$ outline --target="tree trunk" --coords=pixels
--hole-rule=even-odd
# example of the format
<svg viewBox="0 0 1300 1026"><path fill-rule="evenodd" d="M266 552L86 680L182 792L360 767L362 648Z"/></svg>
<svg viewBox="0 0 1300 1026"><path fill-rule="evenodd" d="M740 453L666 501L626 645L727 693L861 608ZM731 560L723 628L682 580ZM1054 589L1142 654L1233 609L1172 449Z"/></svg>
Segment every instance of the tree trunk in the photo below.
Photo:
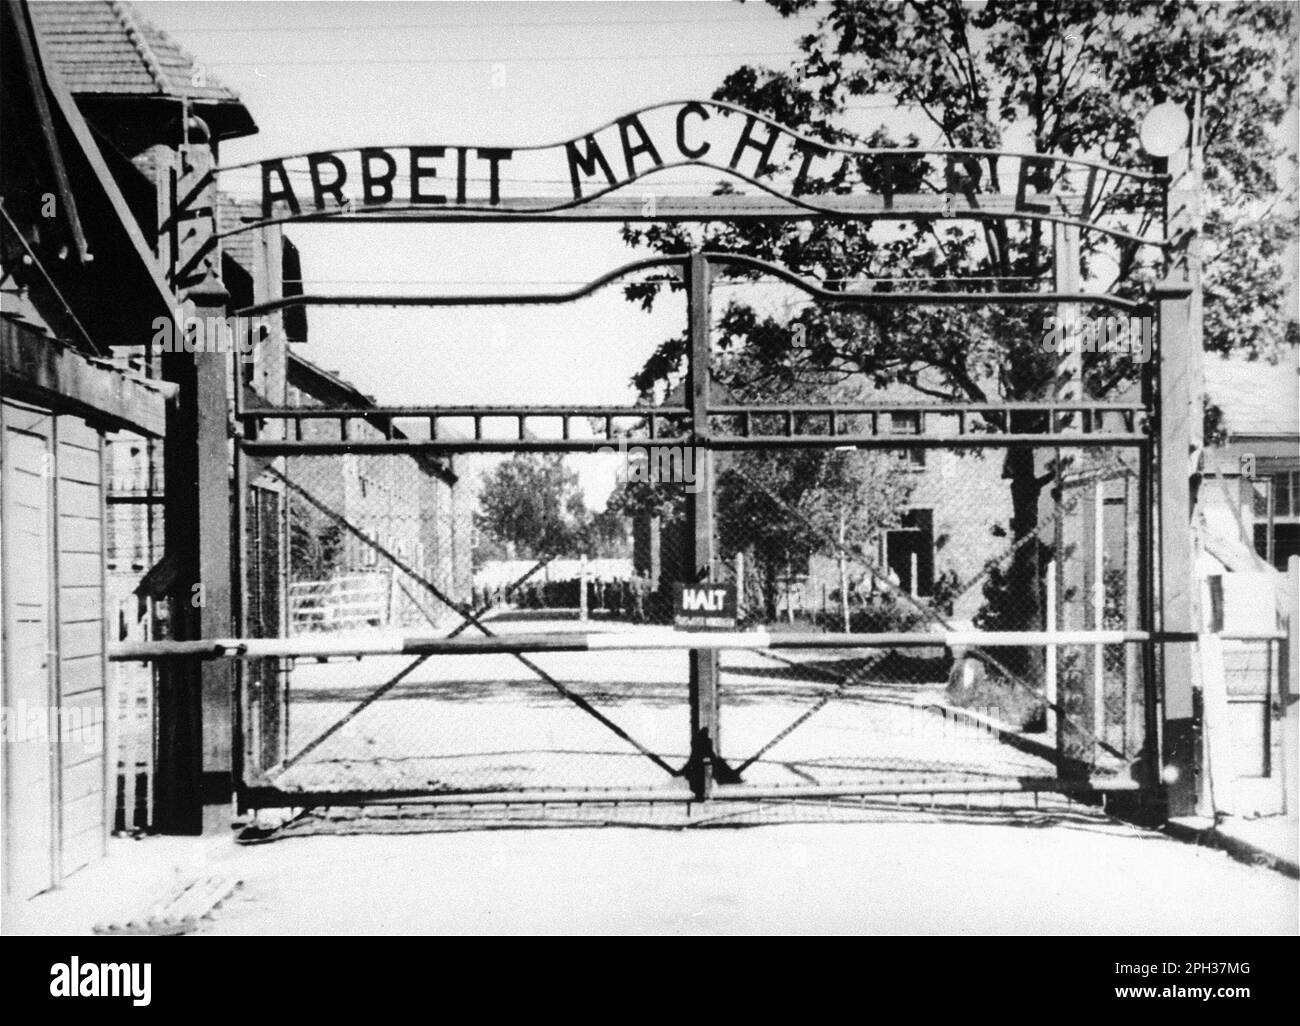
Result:
<svg viewBox="0 0 1300 1026"><path fill-rule="evenodd" d="M1036 541L1030 537L1038 533L1040 497L1045 480L1036 467L1035 449L1027 446L1008 448L1002 475L1009 481L1012 508L1011 523L1011 543L1015 550L1006 568L1005 586L993 618L998 630L1042 630L1045 624L1042 602L1042 576L1046 546L1040 535ZM1040 648L1008 648L999 650L998 657L1009 669L1026 677L1029 683L1036 686L1041 684L1043 653Z"/></svg>
<svg viewBox="0 0 1300 1026"><path fill-rule="evenodd" d="M777 588L778 588L776 571L773 565L769 563L765 563L762 576L763 586L763 595L765 622L772 623L776 622L778 601Z"/></svg>

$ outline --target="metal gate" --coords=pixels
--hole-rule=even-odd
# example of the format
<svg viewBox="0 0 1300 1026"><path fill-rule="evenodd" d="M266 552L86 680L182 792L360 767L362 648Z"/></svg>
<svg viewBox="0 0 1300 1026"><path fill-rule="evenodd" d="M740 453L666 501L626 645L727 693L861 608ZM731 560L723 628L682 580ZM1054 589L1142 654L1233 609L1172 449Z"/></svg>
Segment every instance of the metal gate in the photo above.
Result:
<svg viewBox="0 0 1300 1026"><path fill-rule="evenodd" d="M275 639L296 657L247 659L242 711L245 800L282 806L394 799L589 801L858 794L921 794L1137 788L1148 729L1139 566L1147 529L1141 501L1148 441L1143 403L1102 400L1028 403L801 402L784 395L711 400L710 277L735 266L790 281L781 268L717 252L620 268L617 277L672 267L686 287L692 340L683 403L650 408L576 407L327 408L242 411L248 582L249 610L283 609L250 621L241 637ZM637 573L606 588L584 577L567 600L547 579L556 557L541 557L512 580L475 595L462 552L468 515L456 492L492 453L543 452L572 462L612 448L645 456L651 479L622 490L620 511ZM734 582L740 603L737 631L713 636L681 634L670 627L673 583ZM1052 478L1031 531L998 539L1011 507L990 499L1014 459ZM797 282L818 300L842 304L873 301ZM886 508L889 497L917 504L911 514ZM810 498L808 475L835 482ZM694 481L674 481L658 467L691 471ZM266 568L283 549L278 579Z"/></svg>
<svg viewBox="0 0 1300 1026"><path fill-rule="evenodd" d="M239 667L234 749L239 799L246 807L336 805L374 801L538 802L1137 790L1150 797L1196 760L1189 685L1161 695L1160 679L1188 679L1190 550L1178 535L1188 476L1158 453L1178 453L1192 437L1185 398L1186 209L1171 206L1174 164L1147 173L1069 157L974 150L872 150L822 145L748 111L715 101L651 107L534 155L562 152L572 179L572 197L503 197L499 163L522 151L478 150L491 168L491 197L466 199L465 148L458 148L457 197L421 198L413 169L411 205L393 203L394 158L384 150L360 150L366 203L345 199L340 155L307 154L315 209L295 197L285 159L261 162L262 216L214 237L302 219L326 223L528 221L690 222L1028 220L1051 234L1053 288L918 289L814 280L752 255L705 249L635 261L568 293L412 296L292 295L260 301L237 312L249 318L312 305L467 307L571 304L616 284L683 296L686 327L674 356L682 383L662 401L633 406L356 406L302 394L294 404L253 407L235 390L236 638L183 643L171 656L235 658ZM1026 329L1025 309L1120 320L1142 340L1141 366L1124 392L1098 382L1080 352L1053 360L1032 401L998 402L809 388L797 381L739 384L712 308L717 284L778 286L845 315L905 306L980 306ZM606 525L625 539L628 565L613 574L563 552L543 552L505 576L477 579L469 550L474 484L492 461L523 452L566 461L620 458L680 472L626 483ZM1154 252L1166 277L1145 296L1084 291L1079 276L1079 233L1096 232L1130 249ZM736 629L713 633L673 629L674 584L734 583L738 599ZM684 165L708 168L751 190L630 201L615 194L635 180ZM807 189L809 165L830 160L859 175L869 195ZM646 131L655 116L673 116L682 161L662 162ZM737 135L725 166L687 138L707 122ZM599 140L617 127L628 175L612 171ZM1019 185L1014 196L997 191L999 160ZM1106 330L1090 352L1110 352ZM389 178L371 181L381 157Z"/></svg>

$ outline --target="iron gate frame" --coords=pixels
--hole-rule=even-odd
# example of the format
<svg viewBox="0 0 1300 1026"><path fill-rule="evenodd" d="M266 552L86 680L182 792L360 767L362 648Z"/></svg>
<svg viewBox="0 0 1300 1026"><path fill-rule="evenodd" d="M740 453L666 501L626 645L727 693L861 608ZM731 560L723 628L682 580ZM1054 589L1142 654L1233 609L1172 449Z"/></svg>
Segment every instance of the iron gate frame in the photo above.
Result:
<svg viewBox="0 0 1300 1026"><path fill-rule="evenodd" d="M765 261L727 253L697 251L687 256L631 262L568 294L543 294L548 302L571 302L643 269L675 268L686 282L690 344L686 362L687 404L646 406L521 405L387 406L361 409L324 407L238 410L237 459L352 454L448 455L477 452L596 452L618 440L630 445L681 445L695 448L703 487L687 499L689 551L686 558L701 581L715 563L712 453L735 450L775 451L792 447L898 448L899 436L881 430L881 418L892 413L921 413L958 419L958 435L908 435L907 445L985 448L1048 445L1058 448L1136 447L1146 459L1152 440L1138 422L1148 411L1143 403L1104 401L873 403L831 404L785 403L713 404L710 396L710 285L714 267L734 265L772 275L822 301L861 307L880 303L882 296L831 291ZM721 757L717 650L691 650L688 692L691 710L690 755L682 771L696 801L714 797L714 783L739 783L739 777ZM1150 306L1118 297L1071 293L988 294L890 293L884 302L1022 303L1092 302L1130 313L1150 313ZM375 792L285 793L272 788L249 786L241 771L241 802L343 803L380 798ZM420 305L529 305L539 301L539 294L491 295L420 297ZM251 317L298 304L332 303L335 297L300 296L257 304L239 312ZM427 420L429 439L395 438L390 426L397 420ZM439 419L472 419L474 438L439 438ZM337 421L339 440L303 438L304 421ZM515 438L484 438L483 420L502 417L515 420ZM376 419L390 427L384 438L352 438L349 423ZM604 420L604 437L573 438L569 423L575 418ZM562 422L561 439L528 437L528 422L540 418ZM1045 421L1048 431L1030 434L1011 431L1013 414ZM758 436L750 431L753 418L779 416L783 433ZM462 801L468 794L416 790L391 793L394 799L446 796L448 801ZM867 433L840 431L840 418L866 414L872 423ZM635 420L646 425L643 433L613 435L616 421ZM796 431L797 419L825 418L821 431ZM714 418L739 420L740 432L715 432ZM686 431L666 434L658 428L659 421L686 421ZM482 624L444 597L443 601L466 618L456 631ZM283 437L265 438L259 434L272 421L284 427ZM818 794L857 794L861 787L812 789ZM373 695L385 692L427 656L423 656ZM337 722L344 724L374 699L372 695ZM563 689L529 659L528 666L563 693ZM563 800L565 791L546 791L540 801ZM968 431L972 417L981 417L982 432ZM295 756L310 752L324 735ZM506 801L498 792L486 800ZM680 796L660 796L660 800L681 800ZM1079 429L1063 426L1077 420Z"/></svg>
<svg viewBox="0 0 1300 1026"><path fill-rule="evenodd" d="M1146 746L1142 789L1155 793L1169 780L1160 767L1195 769L1195 753L1185 745L1195 723L1172 715L1165 695L1166 655L1177 652L1186 666L1193 636L1186 595L1191 543L1177 536L1187 516L1179 509L1197 474L1177 465L1192 434L1183 399L1189 396L1187 342L1196 269L1186 257L1197 236L1185 208L1173 208L1174 165L1186 165L1187 148L1151 173L1073 157L985 150L826 147L766 117L716 100L688 106L721 108L785 133L816 149L892 161L940 158L947 168L946 194L808 197L787 195L731 166L695 159L660 165L573 202L556 205L457 202L435 207L318 211L273 218L268 204L261 219L210 236L174 280L230 235L282 223L648 221L702 223L733 220L870 222L883 219L1032 220L1103 234L1162 251L1167 274L1144 300L1066 289L1046 292L840 291L801 277L780 265L739 254L707 251L630 262L570 292L408 296L309 294L278 298L239 309L235 316L250 317L299 306L499 306L570 303L640 270L675 268L687 297L686 403L665 406L501 405L246 409L241 387L235 387L233 594L240 637L246 637L244 499L253 466L267 467L275 457L347 453L452 455L457 453L590 452L610 445L616 420L643 422L644 434L623 435L629 445L691 445L702 458L703 489L688 498L688 564L702 580L713 565L713 452L818 447L1067 448L1134 447L1140 455L1139 594ZM1142 399L1136 403L1086 401L809 404L804 403L714 404L710 401L710 293L714 270L727 265L793 285L820 302L858 306L903 305L1086 304L1156 318L1154 357L1140 372ZM1088 220L1087 196L1081 211L1049 193L1024 203L1026 172L1055 164L1087 167L1089 196L1098 174L1153 185L1163 216L1160 237L1141 237ZM719 756L718 662L715 649L690 651L691 740L687 775L696 800L714 798ZM649 215L608 195L654 172L681 166L705 167L740 178L769 196L669 197ZM267 804L300 806L314 796L250 787L244 767L247 676L240 666L233 711L234 783L241 808ZM1022 161L1017 197L954 188L953 168L1002 159ZM935 414L958 418L957 436L908 435L906 441L880 430L880 416L891 413ZM175 208L161 230L172 233L214 187L220 173L253 164L211 169ZM303 440L301 424L310 419L335 419L341 428L339 441ZM428 419L429 439L395 438L391 423L402 418ZM452 417L473 420L473 439L439 438L438 420ZM560 439L527 438L526 422L557 417L564 428ZM573 438L569 429L572 418L603 418L605 438ZM349 438L349 422L378 419L389 426L381 439ZM484 419L514 418L516 438L484 438ZM1157 593L1178 593L1178 610L1157 623ZM777 434L753 434L753 418L776 415L783 421ZM869 415L870 431L844 432L839 417ZM1017 432L1013 423L1025 415L1046 423L1047 431ZM797 432L795 420L824 416L824 430ZM260 430L272 420L286 426L283 438L262 438ZM740 422L740 431L715 430L718 417ZM663 435L657 425L681 420L686 429ZM348 794L317 796L333 804L347 803ZM970 419L979 417L984 431L970 432Z"/></svg>

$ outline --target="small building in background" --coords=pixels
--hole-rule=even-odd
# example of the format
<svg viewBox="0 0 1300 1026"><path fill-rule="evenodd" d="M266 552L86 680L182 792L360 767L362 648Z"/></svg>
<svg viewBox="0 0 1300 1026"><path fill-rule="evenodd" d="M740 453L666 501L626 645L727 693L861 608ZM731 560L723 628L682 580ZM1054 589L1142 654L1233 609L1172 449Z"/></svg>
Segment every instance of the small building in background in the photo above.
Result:
<svg viewBox="0 0 1300 1026"><path fill-rule="evenodd" d="M1223 443L1206 449L1207 474L1203 477L1199 501L1204 512L1210 555L1230 570L1252 569L1251 553L1276 570L1285 571L1289 559L1300 554L1300 378L1297 373L1297 347L1286 346L1277 362L1207 355L1205 370L1207 396L1222 412Z"/></svg>

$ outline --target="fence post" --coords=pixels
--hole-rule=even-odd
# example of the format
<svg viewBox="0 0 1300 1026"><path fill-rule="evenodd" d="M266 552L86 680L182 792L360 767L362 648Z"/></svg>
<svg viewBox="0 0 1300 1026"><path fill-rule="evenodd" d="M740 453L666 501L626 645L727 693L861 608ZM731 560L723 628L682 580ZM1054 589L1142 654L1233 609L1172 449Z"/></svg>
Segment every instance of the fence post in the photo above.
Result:
<svg viewBox="0 0 1300 1026"><path fill-rule="evenodd" d="M1195 574L1191 518L1199 477L1202 408L1200 288L1200 198L1199 163L1190 142L1169 158L1168 169L1171 179L1166 199L1165 236L1174 242L1165 277L1152 288L1158 316L1158 525L1160 627L1165 633L1193 634L1201 632ZM1161 645L1161 682L1163 686L1161 771L1166 789L1168 818L1195 814L1200 756L1196 702L1200 665L1194 645L1184 641L1166 642Z"/></svg>
<svg viewBox="0 0 1300 1026"><path fill-rule="evenodd" d="M1091 552L1091 564L1092 592L1091 597L1093 630L1104 630L1105 595L1104 533L1105 491L1104 481L1099 477L1092 483L1093 497ZM1091 657L1093 684L1093 758L1094 764L1101 754L1099 745L1106 743L1105 645L1092 645Z"/></svg>
<svg viewBox="0 0 1300 1026"><path fill-rule="evenodd" d="M389 570L386 599L385 626L390 627L394 626L393 622L395 601L395 594L397 589L398 571L396 565L392 565Z"/></svg>
<svg viewBox="0 0 1300 1026"><path fill-rule="evenodd" d="M848 575L846 551L846 518L842 508L839 512L839 526L838 547L840 598L843 632L851 633L851 621L848 594Z"/></svg>
<svg viewBox="0 0 1300 1026"><path fill-rule="evenodd" d="M584 552L580 558L579 587L579 617L581 622L587 622L589 613L588 608L587 583L588 579L587 556Z"/></svg>
<svg viewBox="0 0 1300 1026"><path fill-rule="evenodd" d="M1124 557L1124 629L1135 631L1143 627L1140 547L1144 536L1141 525L1143 513L1137 508L1135 482L1130 472L1123 477ZM1142 700L1142 649L1134 645L1124 645L1124 718L1122 750L1128 758L1134 754L1132 750L1133 739L1137 731L1135 701ZM1137 472L1144 476L1146 472L1144 467Z"/></svg>
<svg viewBox="0 0 1300 1026"><path fill-rule="evenodd" d="M1288 815L1294 815L1297 799L1294 767L1300 755L1300 733L1297 729L1300 710L1296 703L1300 692L1300 616L1297 610L1297 598L1300 594L1300 556L1292 555L1288 561L1288 571L1282 584L1287 608L1283 625L1286 638L1279 647L1278 697L1281 715L1279 756L1276 770L1282 779L1283 800L1282 811Z"/></svg>
<svg viewBox="0 0 1300 1026"><path fill-rule="evenodd" d="M744 566L744 552L736 552L734 559L734 573L737 591L737 617L743 617L745 613L745 589Z"/></svg>
<svg viewBox="0 0 1300 1026"><path fill-rule="evenodd" d="M1056 746L1058 753L1064 752L1062 740L1058 735L1058 719L1056 707L1058 693L1057 684L1057 645L1053 642L1046 646L1045 663L1046 732ZM1057 598L1056 561L1052 560L1047 563L1045 578L1046 589L1045 602L1045 628L1049 633L1057 631Z"/></svg>
<svg viewBox="0 0 1300 1026"><path fill-rule="evenodd" d="M690 255L688 273L689 332L690 336L687 391L691 421L691 443L695 448L699 478L697 490L686 495L688 517L686 575L698 583L711 579L713 559L714 485L708 411L710 392L710 268L704 255L697 250ZM707 799L712 790L715 758L719 750L718 664L715 650L691 650L689 689L691 708L691 743L686 775L696 799Z"/></svg>
<svg viewBox="0 0 1300 1026"><path fill-rule="evenodd" d="M1206 612L1206 628L1200 633L1197 646L1202 686L1201 729L1203 740L1203 783L1198 794L1198 814L1212 818L1220 811L1235 812L1233 797L1234 770L1232 764L1232 749L1229 737L1231 727L1221 635L1225 626L1224 579L1218 574L1206 579L1209 608Z"/></svg>
<svg viewBox="0 0 1300 1026"><path fill-rule="evenodd" d="M1155 287L1159 303L1159 519L1158 534L1160 586L1158 607L1163 632L1198 633L1190 518L1193 500L1189 468L1191 441L1192 397L1196 390L1192 381L1188 350L1193 332L1189 314L1191 287L1184 282L1166 280ZM1162 778L1167 787L1168 817L1193 815L1197 804L1198 742L1194 693L1200 670L1194 646L1183 640L1161 645L1161 677L1163 685Z"/></svg>
<svg viewBox="0 0 1300 1026"><path fill-rule="evenodd" d="M1048 568L1049 589L1044 590L1044 599L1048 605L1041 618L1054 630L1085 627L1084 613L1078 601L1070 601L1071 590L1059 588L1071 568L1065 554L1079 551L1078 523L1064 508L1067 496L1067 473L1074 460L1070 450L1056 448L1051 455L1050 469L1058 495L1053 508L1053 558ZM1081 234L1077 226L1053 225L1053 285L1058 292L1075 292L1082 289ZM1086 715L1087 705L1081 701L1076 706L1074 701L1080 682L1078 675L1070 674L1063 679L1060 673L1060 648L1051 645L1044 656L1044 676L1052 690L1051 704L1062 710L1074 709L1076 719ZM1082 353L1077 345L1067 345L1058 355L1055 368L1054 398L1066 402L1082 401ZM1071 716L1050 714L1049 728L1062 761L1058 765L1063 768L1067 760L1076 761L1082 741L1077 731L1071 734ZM1071 341L1078 337L1080 311L1074 304L1058 304L1055 313ZM1049 414L1054 432L1077 428L1078 413L1067 411Z"/></svg>
<svg viewBox="0 0 1300 1026"><path fill-rule="evenodd" d="M165 552L173 571L167 590L169 633L177 641L226 636L232 628L230 469L228 450L228 354L205 347L203 351L160 354L161 377L178 385L178 401L169 405L163 453ZM230 794L233 677L229 661L178 660L159 669L158 750L155 823L166 833L201 834L205 784ZM177 157L177 188L195 190L188 211L167 210L168 218L193 228L174 240L168 235L160 242L172 282L193 306L193 317L209 331L224 332L228 295L222 283L219 259L213 246L214 218L196 212L216 205L215 187L208 173L215 162L206 124L192 117L185 123L189 142ZM186 261L194 265L193 271L179 274Z"/></svg>

